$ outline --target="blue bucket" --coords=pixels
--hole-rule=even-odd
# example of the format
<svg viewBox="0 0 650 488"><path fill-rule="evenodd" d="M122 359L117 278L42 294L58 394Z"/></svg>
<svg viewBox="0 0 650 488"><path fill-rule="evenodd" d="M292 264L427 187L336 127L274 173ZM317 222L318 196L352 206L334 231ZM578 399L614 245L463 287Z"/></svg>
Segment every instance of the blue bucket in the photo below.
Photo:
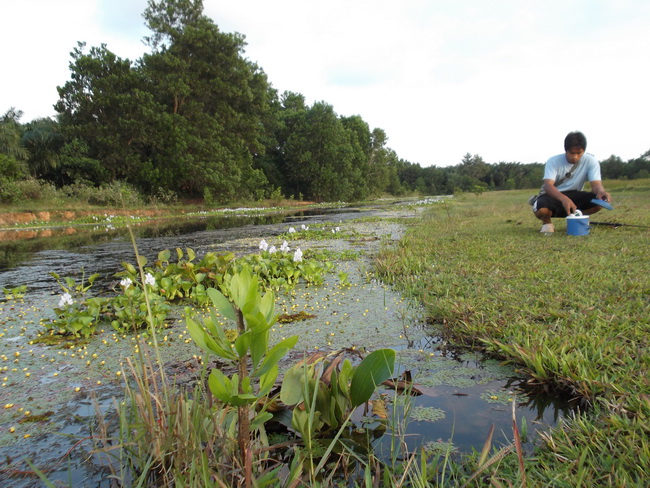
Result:
<svg viewBox="0 0 650 488"><path fill-rule="evenodd" d="M590 227L589 222L589 216L584 215L577 209L576 212L566 217L567 227L567 235L579 236L588 235Z"/></svg>

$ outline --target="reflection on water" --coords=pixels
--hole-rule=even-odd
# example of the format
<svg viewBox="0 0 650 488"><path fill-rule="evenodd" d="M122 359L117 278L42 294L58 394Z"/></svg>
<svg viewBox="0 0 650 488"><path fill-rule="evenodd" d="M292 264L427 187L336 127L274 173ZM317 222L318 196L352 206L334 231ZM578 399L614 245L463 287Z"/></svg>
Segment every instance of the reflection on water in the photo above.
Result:
<svg viewBox="0 0 650 488"><path fill-rule="evenodd" d="M30 292L56 289L56 285L48 273L53 270L62 276L78 276L82 267L89 274L98 272L108 277L120 269L120 263L124 261L135 262L134 254L127 227L117 228L110 226L97 226L62 227L34 230L13 230L0 232L0 288L8 288L28 283ZM134 223L132 229L137 241L139 252L149 259L154 258L161 249L191 248L198 252L209 247L235 238L260 235L265 226L269 226L287 221L287 214L267 214L263 215L215 215L169 220L156 220Z"/></svg>
<svg viewBox="0 0 650 488"><path fill-rule="evenodd" d="M496 426L492 444L501 447L509 444L513 441L512 420L512 402L516 402L515 414L520 428L524 420L527 426L529 441L536 439L535 432L544 431L557 424L560 419L565 418L578 411L578 404L543 392L532 392L524 380L512 366L505 366L494 360L487 360L480 355L458 350L446 349L438 338L431 338L423 348L399 351L401 372L408 369L413 376L413 382L422 395L412 397L411 413L415 409L439 409L445 412L444 418L434 421L422 421L411 419L406 430L406 441L410 449L416 449L427 443L439 441L450 442L461 452L470 452L481 447L487 437L491 424ZM399 401L397 407L401 416L405 413ZM528 443L523 446L531 452L533 444ZM379 444L384 447L385 439Z"/></svg>

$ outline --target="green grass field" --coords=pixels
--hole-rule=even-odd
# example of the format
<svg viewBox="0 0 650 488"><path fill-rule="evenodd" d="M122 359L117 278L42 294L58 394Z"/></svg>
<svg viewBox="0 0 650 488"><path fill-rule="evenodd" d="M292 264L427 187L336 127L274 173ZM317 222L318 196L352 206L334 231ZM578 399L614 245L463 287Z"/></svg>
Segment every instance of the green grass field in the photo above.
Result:
<svg viewBox="0 0 650 488"><path fill-rule="evenodd" d="M567 236L564 219L555 220L556 234L539 234L540 225L525 202L532 192L516 191L465 195L434 208L410 231L397 247L384 250L377 258L379 274L425 305L430 322L452 341L485 349L488 353L524 366L533 385L572 396L591 408L548 434L533 457L526 459L524 475L514 459L507 458L490 467L482 481L500 486L519 486L525 476L528 486L645 486L650 476L650 357L648 350L650 327L650 228L593 226L589 236ZM591 220L650 226L650 180L605 182L616 209L591 215Z"/></svg>

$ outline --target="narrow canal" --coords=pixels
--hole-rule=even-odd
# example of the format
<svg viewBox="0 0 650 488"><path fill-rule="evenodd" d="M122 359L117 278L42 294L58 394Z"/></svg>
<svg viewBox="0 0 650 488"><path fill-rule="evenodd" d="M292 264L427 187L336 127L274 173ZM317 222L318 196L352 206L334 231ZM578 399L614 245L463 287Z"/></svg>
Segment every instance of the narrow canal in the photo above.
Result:
<svg viewBox="0 0 650 488"><path fill-rule="evenodd" d="M291 245L352 256L336 262L338 272L344 272L351 286L342 287L335 273L320 287L299 286L292 295L277 294L277 312L308 311L310 319L278 325L272 332L275 339L297 334L301 337L295 351L302 354L318 350L396 348L400 374L408 370L420 395L413 398L403 430L411 449L423 446L430 451L450 449L456 452L480 451L493 424L495 445L505 445L512 441L512 403L516 405L517 422L528 432L526 448L531 450L539 434L572 411L567 403L545 396L530 396L521 387L526 381L515 367L504 365L471 352L454 349L432 333L419 305L408 300L374 278L371 257L383 245L391 245L402 236L410 219L418 216L426 206L313 209L291 214L264 215L242 211L171 221L148 222L132 226L140 254L152 261L162 249L193 249L199 258L207 252L245 254L259 252L260 239L279 247L282 233L309 227L333 233L331 238L292 240ZM90 455L97 408L109 417L115 402L123 399L121 368L133 352L136 338L114 332L109 326L88 341L64 347L33 343L49 319L62 290L49 272L79 280L94 273L101 274L92 290L98 294L110 294L117 281L114 274L122 269L121 262L135 263L133 247L127 230L105 223L75 228L50 229L18 237L18 231L6 231L0 245L0 288L9 289L25 284L28 288L23 299L0 299L0 369L2 408L0 414L0 483L4 486L40 486L26 460L46 472L49 479L67 486L111 486L98 458ZM193 379L191 364L201 352L190 339L180 315L172 315L162 343L165 363L175 372L179 383ZM388 442L386 437L377 441L378 451Z"/></svg>

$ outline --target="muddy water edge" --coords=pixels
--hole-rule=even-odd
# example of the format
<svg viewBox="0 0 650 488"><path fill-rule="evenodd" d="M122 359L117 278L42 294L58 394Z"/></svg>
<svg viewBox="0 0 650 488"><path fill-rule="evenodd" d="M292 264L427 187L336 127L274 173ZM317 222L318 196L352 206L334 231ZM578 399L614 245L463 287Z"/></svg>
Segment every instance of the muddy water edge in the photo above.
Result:
<svg viewBox="0 0 650 488"><path fill-rule="evenodd" d="M272 341L296 334L300 337L295 353L346 348L373 349L390 346L398 352L399 373L409 370L421 395L414 398L406 432L410 448L424 447L431 451L451 448L458 453L481 449L491 425L495 425L495 442L504 445L510 443L513 401L519 421L528 425L527 449L532 449L539 430L546 430L571 411L569 405L550 397L528 395L521 387L525 382L515 367L505 366L472 352L452 348L430 332L421 308L374 278L371 259L381 245L392 245L400 239L410 222L434 202L386 207L313 209L291 214L263 215L240 213L236 215L211 215L177 221L146 222L133 227L140 253L152 261L161 249L193 248L199 258L206 252L246 254L258 252L260 239L280 247L280 235L293 226L299 233L302 225L325 230L340 230L327 239L291 241L291 246L352 256L356 259L337 260L337 270L346 272L351 286L341 287L337 275L330 275L321 287L299 286L292 295L277 294L278 313L307 312L313 318L279 325L272 331ZM29 460L53 481L64 485L111 486L101 460L91 454L97 409L109 417L123 397L123 365L133 354L138 340L134 335L117 333L108 326L90 340L50 346L33 342L52 315L61 291L49 271L79 279L82 267L86 274L101 273L92 292L111 295L121 261L136 262L126 230L106 225L69 229L53 229L46 235L3 241L0 256L0 289L28 285L24 299L0 300L0 486L42 486L25 460ZM177 383L191 383L200 369L201 352L190 338L178 308L168 319L168 327L161 336L163 361ZM386 439L376 441L379 452L389 445Z"/></svg>

